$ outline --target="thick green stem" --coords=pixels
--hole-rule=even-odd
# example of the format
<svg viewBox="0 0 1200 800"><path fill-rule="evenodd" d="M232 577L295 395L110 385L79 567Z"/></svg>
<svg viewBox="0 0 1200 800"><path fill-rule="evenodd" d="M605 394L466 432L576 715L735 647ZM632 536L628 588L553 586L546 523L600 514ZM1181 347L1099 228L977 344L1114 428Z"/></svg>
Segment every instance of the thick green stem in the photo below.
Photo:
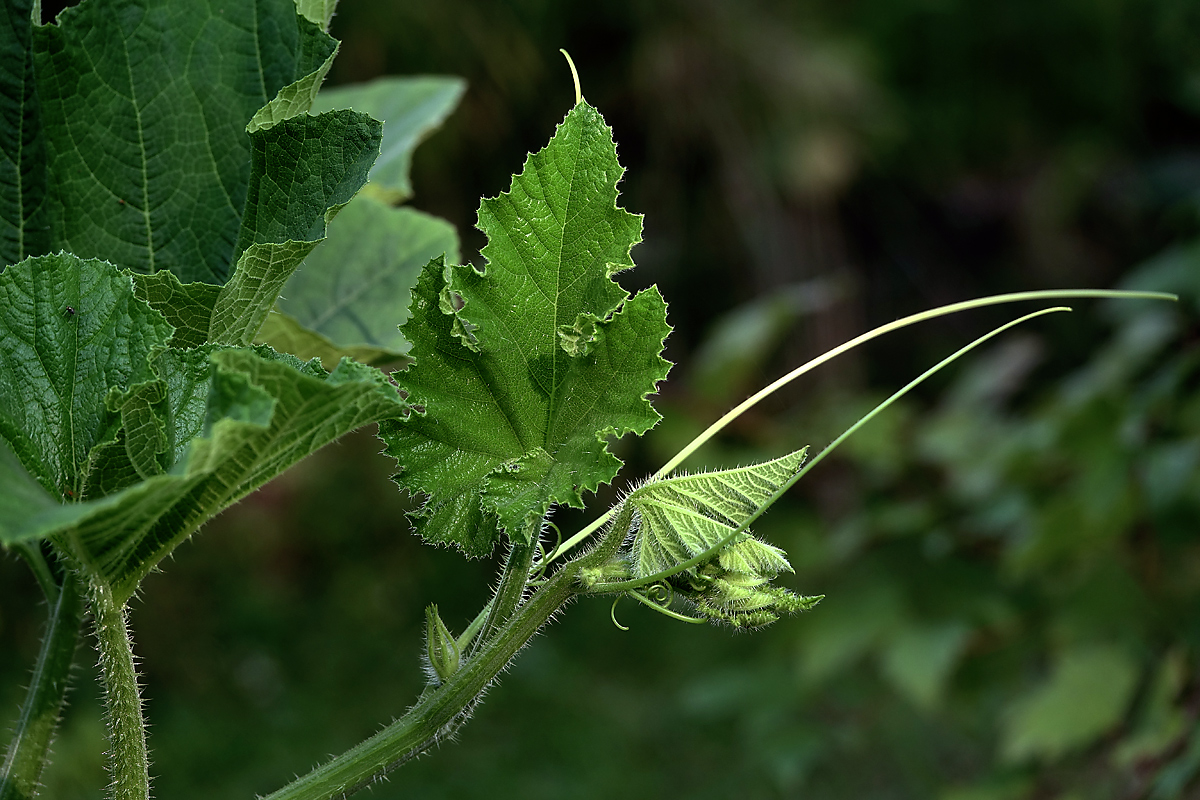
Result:
<svg viewBox="0 0 1200 800"><path fill-rule="evenodd" d="M451 733L466 720L481 694L529 641L580 589L578 577L581 570L603 564L614 557L627 532L614 526L600 541L596 548L564 566L513 613L488 641L440 686L426 691L406 714L371 738L269 796L265 800L327 800L347 797L429 748Z"/></svg>
<svg viewBox="0 0 1200 800"><path fill-rule="evenodd" d="M64 705L83 612L82 599L79 584L68 573L62 585L50 599L50 613L46 631L27 694L0 772L0 800L31 800L37 795L41 773L48 760L50 748Z"/></svg>
<svg viewBox="0 0 1200 800"><path fill-rule="evenodd" d="M115 600L109 587L93 581L90 596L100 657L101 675L109 727L109 767L111 778L108 797L112 800L149 800L149 773L145 731L137 673L126 618L126 607Z"/></svg>
<svg viewBox="0 0 1200 800"><path fill-rule="evenodd" d="M498 587L481 631L472 644L471 652L478 652L488 641L491 636L509 619L519 606L523 598L532 565L536 544L533 540L536 531L531 534L531 540L529 544L514 543L506 558Z"/></svg>

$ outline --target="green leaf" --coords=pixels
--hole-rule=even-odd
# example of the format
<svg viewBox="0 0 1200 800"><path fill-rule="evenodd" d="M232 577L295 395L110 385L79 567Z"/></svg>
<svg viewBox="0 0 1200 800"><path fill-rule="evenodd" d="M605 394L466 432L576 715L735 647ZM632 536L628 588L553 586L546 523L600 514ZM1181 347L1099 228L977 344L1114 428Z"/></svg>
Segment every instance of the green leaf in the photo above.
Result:
<svg viewBox="0 0 1200 800"><path fill-rule="evenodd" d="M163 315L175 329L169 345L180 348L197 347L207 342L211 322L212 310L220 293L220 287L200 282L184 284L170 271L164 270L151 275L135 274L133 280L137 296Z"/></svg>
<svg viewBox="0 0 1200 800"><path fill-rule="evenodd" d="M321 28L298 15L292 0L263 0L219 6L158 0L119 4L113 0L89 0L61 12L56 24L34 27L33 49L48 157L50 247L105 259L143 273L169 268L184 282L224 283L234 267L251 178L251 141L245 127L254 114L288 86L324 68L337 44ZM337 152L338 142L329 142L330 152Z"/></svg>
<svg viewBox="0 0 1200 800"><path fill-rule="evenodd" d="M78 506L62 504L43 487L24 467L3 438L0 438L0 544L10 545L25 540L44 536L76 518Z"/></svg>
<svg viewBox="0 0 1200 800"><path fill-rule="evenodd" d="M1004 733L1003 752L1006 759L1015 761L1030 758L1055 759L1074 749L1086 746L1118 724L1127 710L1137 684L1138 670L1130 656L1120 648L1096 645L1076 648L1064 653L1047 681L1015 704Z"/></svg>
<svg viewBox="0 0 1200 800"><path fill-rule="evenodd" d="M141 578L205 520L323 445L359 426L409 413L395 386L377 369L346 361L330 372L266 348L166 348L172 330L163 317L136 297L130 275L102 262L61 254L28 259L0 273L0 541L8 543L49 536L95 579L110 586L120 602L131 596Z"/></svg>
<svg viewBox="0 0 1200 800"><path fill-rule="evenodd" d="M821 597L803 597L769 584L779 573L793 571L782 551L744 532L725 545L721 545L765 504L771 496L800 470L807 452L806 448L774 460L743 468L653 479L635 489L622 501L634 510L635 535L629 551L633 579L647 578L671 569L718 547L714 555L686 570L666 578L672 588L691 601L704 616L740 627L758 627L777 620L780 613L793 613L813 607Z"/></svg>
<svg viewBox="0 0 1200 800"><path fill-rule="evenodd" d="M388 202L395 204L413 196L409 175L412 153L428 134L440 126L457 105L466 87L466 82L460 78L444 76L397 77L388 76L367 83L326 89L319 93L313 105L314 112L348 108L367 113L385 123L381 154L370 174L370 180L379 187Z"/></svg>
<svg viewBox="0 0 1200 800"><path fill-rule="evenodd" d="M319 245L289 280L277 306L295 322L294 326L277 319L273 324L274 335L260 334L260 340L299 356L329 355L316 349L294 350L300 329L307 328L347 355L352 351L371 354L372 363L396 360L409 350L409 343L396 327L408 319L411 289L425 264L442 254L456 264L459 254L457 234L450 223L413 209L390 207L364 192L347 205L330 227L329 237Z"/></svg>
<svg viewBox="0 0 1200 800"><path fill-rule="evenodd" d="M73 506L75 520L38 533L52 536L88 574L110 586L118 602L127 600L147 573L206 520L327 443L360 426L408 413L394 386L376 369L345 361L332 374L267 349L209 348L164 353L156 362L168 392L176 436L172 452L182 453L169 472L126 486L115 493ZM121 459L114 457L102 463L115 470ZM197 380L202 371L211 376L208 381ZM199 388L208 389L198 404ZM189 435L199 424L199 437Z"/></svg>
<svg viewBox="0 0 1200 800"><path fill-rule="evenodd" d="M636 512L637 533L631 549L634 578L643 578L667 570L716 546L731 534L801 468L807 453L805 448L777 459L748 467L689 475L679 475L649 481L631 492L625 500ZM791 569L782 551L745 534L718 553L719 564L726 570L774 576Z"/></svg>
<svg viewBox="0 0 1200 800"><path fill-rule="evenodd" d="M41 110L36 88L31 44L32 30L30 0L7 0L0 22L0 269L27 257L47 252L50 246L49 229L45 219L45 197L47 189L45 144L41 136Z"/></svg>
<svg viewBox="0 0 1200 800"><path fill-rule="evenodd" d="M333 369L342 358L349 358L371 366L393 368L405 367L412 363L412 359L394 351L368 345L339 346L324 336L301 325L293 318L281 312L273 312L267 317L256 338L256 343L265 344L280 352L285 352L296 356L302 360L319 359L327 370Z"/></svg>
<svg viewBox="0 0 1200 800"><path fill-rule="evenodd" d="M161 315L136 298L130 277L105 262L80 259L68 253L27 259L0 274L0 436L46 491L59 498L80 497L91 447L112 437L117 416L104 403L110 387L126 388L152 378L147 356L171 337L171 328Z"/></svg>
<svg viewBox="0 0 1200 800"><path fill-rule="evenodd" d="M670 366L659 354L666 334L665 304L655 287L630 298L611 276L633 266L628 251L640 239L641 219L615 206L617 182L622 174L610 131L594 108L582 103L571 110L546 148L531 156L509 192L480 204L479 226L487 235L486 268L447 267L437 258L425 268L413 292L412 317L402 328L417 364L396 378L427 411L402 425L381 425L380 434L404 469L396 478L401 487L430 496L415 522L428 541L454 543L472 556L488 553L495 541L497 524L515 540L524 542L552 503L582 504L582 494L612 479L622 463L606 449L607 437L647 431L659 418L647 399ZM569 334L577 329L589 331L586 352L574 346Z"/></svg>

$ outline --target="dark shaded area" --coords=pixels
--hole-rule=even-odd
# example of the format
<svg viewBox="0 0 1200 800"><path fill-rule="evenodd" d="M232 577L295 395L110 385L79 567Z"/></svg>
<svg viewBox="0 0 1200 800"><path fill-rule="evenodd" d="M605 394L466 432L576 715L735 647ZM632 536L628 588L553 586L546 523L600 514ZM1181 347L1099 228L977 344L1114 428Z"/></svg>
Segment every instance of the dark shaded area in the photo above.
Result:
<svg viewBox="0 0 1200 800"><path fill-rule="evenodd" d="M651 471L731 404L790 367L872 326L920 309L982 294L1035 288L1137 285L1182 293L1179 307L1088 303L1014 333L873 423L760 523L758 533L787 550L798 573L789 586L829 597L814 612L751 635L680 625L624 603L616 610L628 633L610 625L608 603L580 603L528 648L455 743L400 770L376 797L845 797L1004 800L1011 798L1188 798L1200 791L1200 537L1200 248L1200 6L1181 0L987 4L968 0L823 2L385 3L345 0L332 29L344 44L330 81L353 82L388 73L453 73L471 83L462 107L415 157L415 205L454 221L470 258L483 243L472 225L479 197L504 190L526 151L541 147L574 98L560 46L579 64L585 96L613 126L626 173L622 204L647 216L627 289L658 283L671 305L673 374L657 405L667 419L643 442L621 442L630 480ZM461 629L484 600L493 567L417 543L372 438L359 434L319 454L219 519L146 584L132 620L146 675L157 790L161 797L252 796L373 732L416 697L424 604L436 601L448 625ZM693 466L748 463L809 442L820 447L897 386L1015 310L986 310L903 332L825 369L742 419ZM26 569L8 556L0 561L0 707L14 710L45 611ZM48 781L48 798L99 797L103 740L87 660ZM555 519L569 533L589 518L570 512Z"/></svg>

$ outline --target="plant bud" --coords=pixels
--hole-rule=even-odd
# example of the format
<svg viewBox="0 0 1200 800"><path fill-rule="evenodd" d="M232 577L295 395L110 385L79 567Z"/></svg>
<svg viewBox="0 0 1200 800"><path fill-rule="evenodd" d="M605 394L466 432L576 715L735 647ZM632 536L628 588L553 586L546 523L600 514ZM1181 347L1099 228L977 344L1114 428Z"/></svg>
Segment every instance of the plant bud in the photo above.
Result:
<svg viewBox="0 0 1200 800"><path fill-rule="evenodd" d="M440 684L446 681L459 669L461 657L456 640L439 616L436 604L431 604L426 609L426 658L430 672L430 678Z"/></svg>

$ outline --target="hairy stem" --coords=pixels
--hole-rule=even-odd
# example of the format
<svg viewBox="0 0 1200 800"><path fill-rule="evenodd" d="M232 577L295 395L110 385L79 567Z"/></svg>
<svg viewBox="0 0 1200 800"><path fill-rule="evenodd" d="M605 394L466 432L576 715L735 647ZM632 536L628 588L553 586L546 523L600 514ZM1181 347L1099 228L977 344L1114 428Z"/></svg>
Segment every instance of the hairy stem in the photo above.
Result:
<svg viewBox="0 0 1200 800"><path fill-rule="evenodd" d="M93 581L90 596L100 657L101 676L109 728L109 767L111 778L108 797L112 800L149 800L148 757L138 678L127 623L125 605L115 600L108 586Z"/></svg>
<svg viewBox="0 0 1200 800"><path fill-rule="evenodd" d="M486 644L492 635L516 610L523 599L533 560L536 544L532 538L537 535L534 531L529 544L514 543L506 558L497 589L481 631L472 644L471 652L476 652Z"/></svg>
<svg viewBox="0 0 1200 800"><path fill-rule="evenodd" d="M50 612L46 631L26 696L0 771L0 800L32 800L38 793L40 776L49 758L49 751L64 705L83 612L83 605L80 586L69 572L62 585L50 599Z"/></svg>
<svg viewBox="0 0 1200 800"><path fill-rule="evenodd" d="M265 800L327 800L347 797L436 744L466 720L481 694L529 641L580 589L578 578L581 569L598 566L613 558L625 537L629 521L627 516L622 529L620 519L600 540L595 549L566 564L544 585L516 610L462 667L442 684L425 692L408 712L374 736L267 797Z"/></svg>

